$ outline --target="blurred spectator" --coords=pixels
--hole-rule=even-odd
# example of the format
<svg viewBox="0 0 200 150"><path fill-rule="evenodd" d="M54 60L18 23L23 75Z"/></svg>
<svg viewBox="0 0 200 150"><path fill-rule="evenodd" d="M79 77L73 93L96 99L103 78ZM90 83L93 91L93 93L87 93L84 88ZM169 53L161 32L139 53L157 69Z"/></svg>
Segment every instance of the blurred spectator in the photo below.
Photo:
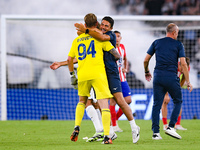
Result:
<svg viewBox="0 0 200 150"><path fill-rule="evenodd" d="M116 13L116 14L125 15L130 15L128 14L135 15L200 15L200 0L111 0L112 6L113 6Z"/></svg>
<svg viewBox="0 0 200 150"><path fill-rule="evenodd" d="M144 0L134 0L130 1L129 5L130 3L130 14L135 15L143 15L144 9Z"/></svg>
<svg viewBox="0 0 200 150"><path fill-rule="evenodd" d="M165 1L163 0L146 0L145 3L144 15L162 15L161 9Z"/></svg>
<svg viewBox="0 0 200 150"><path fill-rule="evenodd" d="M199 11L199 0L178 0L180 1L179 5L180 3L180 11L181 15L197 15Z"/></svg>
<svg viewBox="0 0 200 150"><path fill-rule="evenodd" d="M171 15L175 14L174 5L173 0L165 0L165 3L163 5L161 10L163 15Z"/></svg>
<svg viewBox="0 0 200 150"><path fill-rule="evenodd" d="M127 69L126 78L130 88L132 89L139 88L145 88L144 84L141 80L137 79L135 73L131 71L131 64L128 60L128 65Z"/></svg>
<svg viewBox="0 0 200 150"><path fill-rule="evenodd" d="M120 15L121 14L128 14L129 13L127 9L129 8L127 7L129 2L129 0L112 0L112 4L116 12L116 14Z"/></svg>

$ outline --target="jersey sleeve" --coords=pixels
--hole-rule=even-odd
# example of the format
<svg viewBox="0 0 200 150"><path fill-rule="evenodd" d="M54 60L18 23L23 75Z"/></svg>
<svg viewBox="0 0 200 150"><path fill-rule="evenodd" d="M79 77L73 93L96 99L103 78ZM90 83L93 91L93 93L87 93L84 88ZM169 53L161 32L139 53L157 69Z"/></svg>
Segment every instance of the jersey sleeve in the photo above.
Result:
<svg viewBox="0 0 200 150"><path fill-rule="evenodd" d="M103 42L103 50L105 51L109 51L115 47L108 41L104 41L106 42Z"/></svg>
<svg viewBox="0 0 200 150"><path fill-rule="evenodd" d="M121 43L122 48L124 51L124 56L122 57L126 57L126 53L125 46L122 44Z"/></svg>
<svg viewBox="0 0 200 150"><path fill-rule="evenodd" d="M108 31L106 34L110 36L110 41L114 40L116 38L114 36L116 35L111 32L113 31Z"/></svg>
<svg viewBox="0 0 200 150"><path fill-rule="evenodd" d="M149 48L147 52L149 55L153 56L155 52L155 45L156 41L154 41Z"/></svg>
<svg viewBox="0 0 200 150"><path fill-rule="evenodd" d="M75 56L75 40L74 40L71 47L69 52L68 55L69 56L74 58Z"/></svg>
<svg viewBox="0 0 200 150"><path fill-rule="evenodd" d="M178 52L179 56L178 55L179 59L181 57L185 57L185 53L183 44L180 42L180 44L178 46L179 54Z"/></svg>
<svg viewBox="0 0 200 150"><path fill-rule="evenodd" d="M110 34L110 40L115 40L114 34Z"/></svg>

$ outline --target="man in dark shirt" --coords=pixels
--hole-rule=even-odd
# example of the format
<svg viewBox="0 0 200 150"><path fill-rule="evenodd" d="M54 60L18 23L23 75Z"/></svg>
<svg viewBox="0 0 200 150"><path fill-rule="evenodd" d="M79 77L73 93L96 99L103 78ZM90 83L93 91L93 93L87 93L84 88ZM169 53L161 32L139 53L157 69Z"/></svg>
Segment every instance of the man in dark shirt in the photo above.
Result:
<svg viewBox="0 0 200 150"><path fill-rule="evenodd" d="M181 108L182 102L182 94L178 76L177 77L178 61L180 57L181 67L182 67L184 76L185 76L188 90L192 91L193 88L189 80L189 75L186 61L185 60L185 55L184 48L181 42L177 41L177 38L179 30L177 25L171 22L166 29L166 36L167 37L155 40L150 47L144 60L145 77L147 81L150 81L152 77L148 68L149 62L151 58L155 52L156 58L156 65L154 71L153 89L154 95L154 100L152 112L152 125L153 135L152 139L157 140L162 139L159 132L159 116L164 97L167 91L170 94L173 100L174 106L170 119L169 125L165 132L167 134L177 139L181 139L181 137L174 128L175 124L177 121L179 113Z"/></svg>

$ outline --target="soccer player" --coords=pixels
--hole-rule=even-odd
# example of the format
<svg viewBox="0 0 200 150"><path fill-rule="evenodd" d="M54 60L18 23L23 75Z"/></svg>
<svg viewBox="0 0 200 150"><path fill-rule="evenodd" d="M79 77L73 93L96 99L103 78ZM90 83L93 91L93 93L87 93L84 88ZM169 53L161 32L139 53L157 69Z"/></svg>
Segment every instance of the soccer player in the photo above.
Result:
<svg viewBox="0 0 200 150"><path fill-rule="evenodd" d="M185 60L185 55L184 48L181 42L177 40L179 29L177 25L173 23L167 24L166 33L166 37L159 39L155 40L151 45L147 52L144 62L145 77L147 81L150 81L152 77L148 67L150 60L155 52L156 58L156 65L154 70L153 91L154 95L154 99L152 111L152 127L153 133L152 140L158 140L162 139L159 132L159 116L164 97L167 91L171 95L174 105L170 120L168 127L165 132L166 134L178 139L181 139L181 136L175 131L174 127L179 115L182 103L182 94L179 79L177 76L178 62L179 57L183 73L184 74L188 90L191 92L193 88L190 82L187 64Z"/></svg>
<svg viewBox="0 0 200 150"><path fill-rule="evenodd" d="M98 140L102 141L103 137L104 137L102 121L101 113L100 108L96 99L95 93L93 88L91 88L90 93L90 98L89 96L85 107L86 109L87 114L92 121L96 131L94 135L90 138L85 141L87 142L92 142ZM60 62L55 62L52 64L50 66L51 69L55 70L62 66L67 66L69 62L68 60ZM112 134L111 139L113 140L118 137L117 136L114 132L114 137ZM73 64L78 63L77 59L75 58L74 57ZM73 85L74 88L77 89L77 85Z"/></svg>
<svg viewBox="0 0 200 150"><path fill-rule="evenodd" d="M126 116L129 121L131 127L132 133L133 143L137 143L137 140L138 142L140 136L139 131L140 133L140 127L136 125L135 121L133 117L131 108L129 106L126 102L123 96L121 86L121 80L120 82L118 67L116 61L111 54L105 51L104 52L104 60L106 71L108 81L109 85L109 88L116 102L122 110ZM87 33L91 35L93 37L101 41L108 41L108 40L114 45L112 46L116 46L116 34L111 31L113 27L114 23L114 20L109 16L105 16L102 20L100 26L100 30L103 32L98 32L100 31L96 28L89 29L84 26L84 25L80 23L76 23L75 26L78 31L83 33Z"/></svg>
<svg viewBox="0 0 200 150"><path fill-rule="evenodd" d="M131 97L131 92L128 84L126 80L126 75L128 62L127 60L126 53L124 45L120 43L122 38L121 33L118 31L114 31L114 32L116 36L116 48L118 51L121 57L120 58L117 62L121 84L123 96L128 105L129 104L132 102ZM115 132L123 132L123 130L119 128L117 121L121 116L123 113L122 109L120 107L116 114L115 108L116 102L113 98L111 100L110 98L110 103L111 119L112 125Z"/></svg>
<svg viewBox="0 0 200 150"><path fill-rule="evenodd" d="M163 126L163 130L166 130L168 126L167 119L167 106L170 101L170 98L168 93L166 93L164 99L162 106L162 116ZM183 73L182 70L180 63L178 63L178 76L180 79L180 86L183 87L185 82L185 78ZM187 129L182 127L180 123L181 121L182 108L181 108L178 118L177 122L176 123L175 128L178 130L187 130ZM190 68L189 70L190 67L190 60L187 56L186 59L186 61L188 69L189 72Z"/></svg>
<svg viewBox="0 0 200 150"><path fill-rule="evenodd" d="M75 39L72 44L68 57L69 62L68 67L70 72L71 78L71 84L73 85L77 84L77 80L74 71L73 60L75 56L78 61L78 68L77 72L78 78L78 88L79 102L76 108L75 123L75 127L73 132L70 138L72 142L73 141L77 141L81 123L84 114L85 106L87 100L90 95L90 89L93 87L96 93L96 97L100 106L102 110L102 120L104 132L104 139L103 144L112 144L112 140L108 137L110 129L110 112L108 104L108 98L112 97L111 93L110 93L106 76L105 68L103 60L103 50L108 52L115 56L114 59L119 59L120 56L110 42L106 41L105 42L101 42L95 39L91 36L87 34L82 34ZM85 16L84 19L86 27L89 29L95 28L97 25L97 18L94 14L90 13Z"/></svg>

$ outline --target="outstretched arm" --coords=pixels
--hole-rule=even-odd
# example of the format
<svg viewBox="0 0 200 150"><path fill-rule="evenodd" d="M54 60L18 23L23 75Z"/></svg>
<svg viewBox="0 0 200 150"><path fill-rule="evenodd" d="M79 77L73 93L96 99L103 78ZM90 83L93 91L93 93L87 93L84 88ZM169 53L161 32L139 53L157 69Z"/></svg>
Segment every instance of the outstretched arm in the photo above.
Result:
<svg viewBox="0 0 200 150"><path fill-rule="evenodd" d="M89 32L87 33L96 39L102 41L109 41L110 40L110 36L102 33L101 31L96 28L87 28L81 23L76 23L73 25L77 28L75 29L82 33L86 33L86 29L88 29Z"/></svg>
<svg viewBox="0 0 200 150"><path fill-rule="evenodd" d="M69 72L74 72L74 70L73 59L75 58L68 56L68 61L67 59L68 63Z"/></svg>
<svg viewBox="0 0 200 150"><path fill-rule="evenodd" d="M62 66L67 66L69 64L69 60L68 59L65 61L59 62L55 62L51 65L50 66L51 69L54 70L55 70ZM78 62L76 58L74 58L73 61L74 64Z"/></svg>

